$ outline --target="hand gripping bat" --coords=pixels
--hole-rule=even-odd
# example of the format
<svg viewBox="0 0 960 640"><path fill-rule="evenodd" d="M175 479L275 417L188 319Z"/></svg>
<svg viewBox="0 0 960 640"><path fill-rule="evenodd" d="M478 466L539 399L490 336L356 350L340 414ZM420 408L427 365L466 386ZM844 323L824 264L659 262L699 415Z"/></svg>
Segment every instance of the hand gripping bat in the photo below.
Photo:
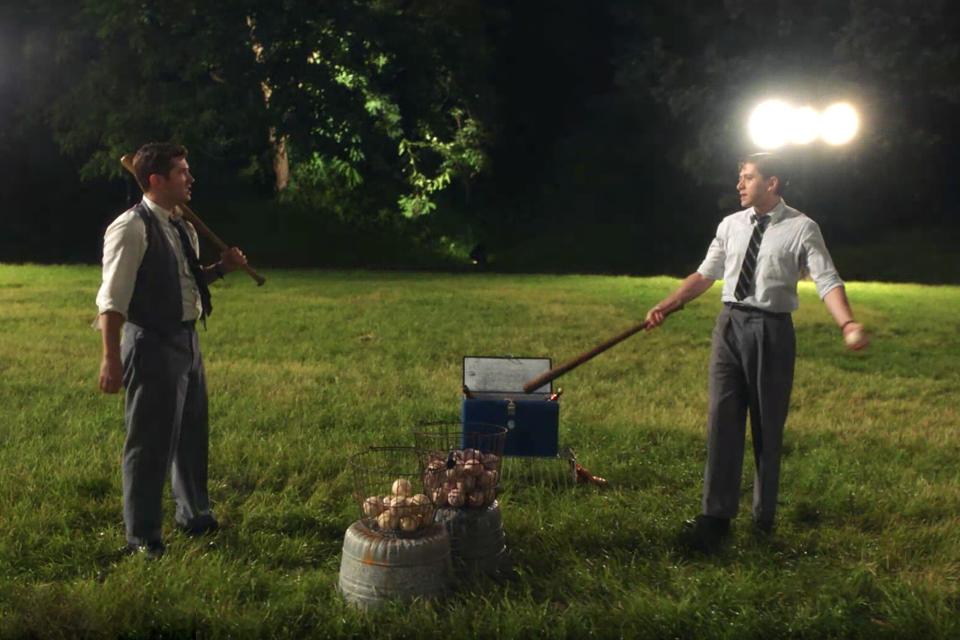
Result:
<svg viewBox="0 0 960 640"><path fill-rule="evenodd" d="M197 230L202 235L211 241L221 251L226 251L230 247L222 240L186 205L183 204L178 206L184 219L190 222ZM145 191L144 187L141 183L135 172L133 165L133 157L129 154L125 154L120 160L122 166L133 176L141 190ZM258 286L262 286L265 282L265 278L258 273L248 264L245 264L240 267L248 273Z"/></svg>

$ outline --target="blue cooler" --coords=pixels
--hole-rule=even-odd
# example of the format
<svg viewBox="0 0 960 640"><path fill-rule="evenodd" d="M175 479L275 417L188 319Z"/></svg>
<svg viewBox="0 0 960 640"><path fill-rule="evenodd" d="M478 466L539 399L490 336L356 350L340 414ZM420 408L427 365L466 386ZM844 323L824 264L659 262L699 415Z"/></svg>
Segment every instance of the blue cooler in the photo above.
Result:
<svg viewBox="0 0 960 640"><path fill-rule="evenodd" d="M507 431L504 452L505 456L557 457L559 448L559 403L551 397L553 384L549 383L529 394L523 392L523 386L527 381L551 369L551 361L547 358L523 358L466 356L463 360L463 384L464 396L461 409L461 419L464 431L482 431L484 424L505 427Z"/></svg>

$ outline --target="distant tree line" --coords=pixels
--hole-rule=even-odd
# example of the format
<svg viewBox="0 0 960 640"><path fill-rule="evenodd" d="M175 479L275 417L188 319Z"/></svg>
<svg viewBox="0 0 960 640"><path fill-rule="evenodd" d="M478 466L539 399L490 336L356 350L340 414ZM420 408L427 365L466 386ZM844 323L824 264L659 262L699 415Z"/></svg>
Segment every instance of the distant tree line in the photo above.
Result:
<svg viewBox="0 0 960 640"><path fill-rule="evenodd" d="M0 186L8 200L46 202L46 215L71 227L69 208L116 198L121 173L117 158L146 140L174 139L184 143L210 192L255 197L264 203L313 212L329 224L402 233L465 249L484 242L506 266L637 271L684 271L705 246L720 215L734 208L736 159L752 149L744 128L750 107L770 94L814 105L845 98L861 107L864 128L856 144L832 150L819 145L789 150L796 172L788 201L808 210L841 242L874 239L917 222L955 231L957 124L953 114L960 101L960 13L954 3L861 0L796 2L662 0L577 3L456 0L383 0L198 3L182 0L32 0L2 9L3 52L10 63L0 78L3 162L13 183ZM45 180L71 184L56 193L38 194Z"/></svg>

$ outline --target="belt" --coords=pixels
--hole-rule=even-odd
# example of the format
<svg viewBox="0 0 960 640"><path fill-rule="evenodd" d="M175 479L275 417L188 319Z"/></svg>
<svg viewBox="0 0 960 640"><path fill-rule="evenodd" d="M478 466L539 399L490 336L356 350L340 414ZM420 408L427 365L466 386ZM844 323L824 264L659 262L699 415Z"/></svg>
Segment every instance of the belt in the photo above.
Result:
<svg viewBox="0 0 960 640"><path fill-rule="evenodd" d="M148 326L129 320L127 320L125 324L131 325L139 330L150 331L157 333L169 333L171 329L176 330L176 328L188 330L194 330L197 320L193 320L181 321L169 328L163 329L156 327Z"/></svg>
<svg viewBox="0 0 960 640"><path fill-rule="evenodd" d="M127 320L124 326L129 326L133 329L148 333L164 338L168 338L177 334L181 331L195 331L196 320L182 321L174 325L165 328L149 327Z"/></svg>
<svg viewBox="0 0 960 640"><path fill-rule="evenodd" d="M762 309L747 304L732 302L724 302L723 304L728 308L740 311L756 313L780 317L781 316L790 316L790 312L775 312Z"/></svg>

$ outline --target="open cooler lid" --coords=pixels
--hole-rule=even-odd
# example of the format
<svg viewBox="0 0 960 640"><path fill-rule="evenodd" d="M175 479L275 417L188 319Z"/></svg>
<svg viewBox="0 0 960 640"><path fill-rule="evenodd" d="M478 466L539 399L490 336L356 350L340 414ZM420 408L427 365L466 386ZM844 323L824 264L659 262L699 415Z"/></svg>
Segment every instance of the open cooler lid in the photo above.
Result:
<svg viewBox="0 0 960 640"><path fill-rule="evenodd" d="M463 385L474 395L482 397L512 397L534 399L548 396L552 391L552 383L547 383L530 394L523 392L523 385L530 380L550 370L552 361L548 358L529 358L465 356L463 360Z"/></svg>

